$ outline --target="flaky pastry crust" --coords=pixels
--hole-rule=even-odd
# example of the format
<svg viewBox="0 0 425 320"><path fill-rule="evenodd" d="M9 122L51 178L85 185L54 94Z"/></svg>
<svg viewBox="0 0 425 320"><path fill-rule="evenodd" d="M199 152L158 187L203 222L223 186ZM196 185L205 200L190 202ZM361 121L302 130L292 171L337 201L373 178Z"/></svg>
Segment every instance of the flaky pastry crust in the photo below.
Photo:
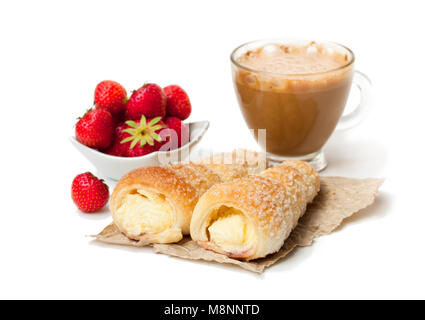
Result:
<svg viewBox="0 0 425 320"><path fill-rule="evenodd" d="M195 208L192 218L190 229L191 236L201 247L238 259L251 260L263 257L279 250L288 236L295 227L300 217L305 213L307 204L312 201L317 194L320 186L319 178L315 170L305 162L299 161L286 161L279 165L268 169L259 174L237 180L215 185L202 195ZM227 230L228 226L223 221L230 223L231 219L235 226L233 230ZM224 245L226 238L232 239L232 243ZM242 235L236 241L234 235L239 233ZM245 234L241 233L241 228L244 229ZM239 215L244 218L235 219Z"/></svg>

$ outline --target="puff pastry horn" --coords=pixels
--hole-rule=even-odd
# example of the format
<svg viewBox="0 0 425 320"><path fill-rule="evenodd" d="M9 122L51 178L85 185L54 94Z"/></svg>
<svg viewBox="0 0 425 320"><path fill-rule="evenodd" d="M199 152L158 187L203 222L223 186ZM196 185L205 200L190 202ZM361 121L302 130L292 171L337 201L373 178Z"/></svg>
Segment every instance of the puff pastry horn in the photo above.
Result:
<svg viewBox="0 0 425 320"><path fill-rule="evenodd" d="M200 197L194 211L190 228L191 237L202 247L237 259L250 260L264 257L279 250L288 236L297 224L300 217L305 213L307 204L312 201L319 191L320 185L319 178L315 170L305 162L299 161L286 161L279 165L268 169L259 174L250 177L215 185Z"/></svg>
<svg viewBox="0 0 425 320"><path fill-rule="evenodd" d="M155 243L170 243L177 242L182 239L184 235L189 234L191 217L195 206L200 196L215 184L220 183L247 176L252 168L246 164L242 165L204 164L187 163L158 167L146 167L135 170L122 177L111 195L110 206L114 223L128 238L139 241L141 245Z"/></svg>

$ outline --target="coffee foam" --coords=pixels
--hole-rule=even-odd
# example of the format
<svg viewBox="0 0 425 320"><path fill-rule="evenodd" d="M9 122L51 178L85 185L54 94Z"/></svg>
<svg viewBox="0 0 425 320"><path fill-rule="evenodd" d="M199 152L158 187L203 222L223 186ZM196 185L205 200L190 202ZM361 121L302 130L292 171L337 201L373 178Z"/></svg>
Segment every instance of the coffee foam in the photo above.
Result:
<svg viewBox="0 0 425 320"><path fill-rule="evenodd" d="M313 42L306 45L293 45L269 44L246 52L236 59L239 65L243 67L237 70L236 79L238 82L260 90L275 91L289 91L320 90L327 87L332 87L341 85L346 81L350 81L353 69L352 65L345 68L342 68L349 64L350 57L348 52L343 52L324 45Z"/></svg>
<svg viewBox="0 0 425 320"><path fill-rule="evenodd" d="M275 44L271 44L252 50L248 51L237 59L238 63L243 66L259 71L282 74L289 74L298 75L325 72L337 69L347 64L349 59L348 54L333 49L329 47L312 42L307 45L293 46Z"/></svg>

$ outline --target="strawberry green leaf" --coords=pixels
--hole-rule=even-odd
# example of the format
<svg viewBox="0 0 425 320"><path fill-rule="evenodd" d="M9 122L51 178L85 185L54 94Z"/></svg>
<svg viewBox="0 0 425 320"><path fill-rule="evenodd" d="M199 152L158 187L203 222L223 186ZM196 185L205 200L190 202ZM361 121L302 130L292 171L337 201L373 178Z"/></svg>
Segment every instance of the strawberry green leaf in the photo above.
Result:
<svg viewBox="0 0 425 320"><path fill-rule="evenodd" d="M136 122L132 121L133 120L129 120L125 122L126 124L136 129L138 128L138 124L137 126Z"/></svg>
<svg viewBox="0 0 425 320"><path fill-rule="evenodd" d="M153 146L154 144L154 142L151 136L146 136L146 140L149 145Z"/></svg>
<svg viewBox="0 0 425 320"><path fill-rule="evenodd" d="M146 118L143 114L140 121L140 127L142 128L146 128Z"/></svg>
<svg viewBox="0 0 425 320"><path fill-rule="evenodd" d="M153 134L152 132L152 138L157 141L160 142L162 141L162 139L158 134L154 132Z"/></svg>
<svg viewBox="0 0 425 320"><path fill-rule="evenodd" d="M151 126L151 127L156 124L161 120L161 117L156 117L149 122L149 126Z"/></svg>
<svg viewBox="0 0 425 320"><path fill-rule="evenodd" d="M140 141L140 147L144 147L146 144L146 137L142 137Z"/></svg>
<svg viewBox="0 0 425 320"><path fill-rule="evenodd" d="M138 139L134 139L131 144L130 147L132 149L135 147L138 141Z"/></svg>
<svg viewBox="0 0 425 320"><path fill-rule="evenodd" d="M121 144L134 140L134 137L128 137L124 139L120 142Z"/></svg>
<svg viewBox="0 0 425 320"><path fill-rule="evenodd" d="M152 127L151 128L152 131L156 131L160 129L165 128L165 126L161 125L156 125Z"/></svg>

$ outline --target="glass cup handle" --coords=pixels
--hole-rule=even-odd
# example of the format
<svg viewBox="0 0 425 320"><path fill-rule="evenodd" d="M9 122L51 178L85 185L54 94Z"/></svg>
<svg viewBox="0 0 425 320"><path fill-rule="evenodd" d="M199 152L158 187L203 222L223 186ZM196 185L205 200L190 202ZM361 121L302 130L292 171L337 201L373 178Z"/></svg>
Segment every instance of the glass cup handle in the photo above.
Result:
<svg viewBox="0 0 425 320"><path fill-rule="evenodd" d="M357 87L360 91L360 100L359 104L353 111L346 115L342 116L336 128L338 130L342 130L351 128L359 124L363 120L369 109L371 104L371 93L372 85L370 80L365 74L358 71L355 71L353 78L353 82Z"/></svg>

